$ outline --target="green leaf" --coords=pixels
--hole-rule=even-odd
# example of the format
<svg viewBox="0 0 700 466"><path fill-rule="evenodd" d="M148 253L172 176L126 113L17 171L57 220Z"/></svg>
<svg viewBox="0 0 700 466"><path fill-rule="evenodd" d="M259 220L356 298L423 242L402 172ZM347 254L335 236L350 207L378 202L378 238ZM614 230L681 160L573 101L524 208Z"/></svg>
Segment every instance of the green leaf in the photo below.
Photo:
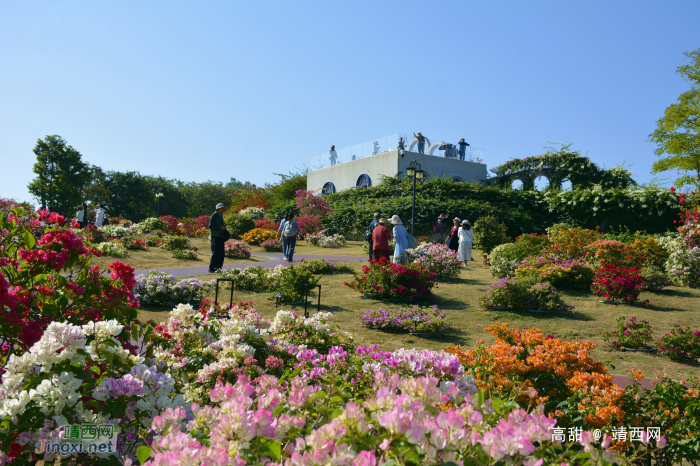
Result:
<svg viewBox="0 0 700 466"><path fill-rule="evenodd" d="M335 396L333 396L330 400L331 403L341 403L344 401L342 397L337 395Z"/></svg>
<svg viewBox="0 0 700 466"><path fill-rule="evenodd" d="M139 460L141 464L143 464L150 458L152 451L152 449L146 446L141 446L137 449L136 453L137 457Z"/></svg>
<svg viewBox="0 0 700 466"><path fill-rule="evenodd" d="M326 392L322 390L312 396L311 399L323 398L327 396Z"/></svg>
<svg viewBox="0 0 700 466"><path fill-rule="evenodd" d="M32 231L25 231L24 238L26 249L30 249L34 247L36 244L36 240L35 236L30 232Z"/></svg>
<svg viewBox="0 0 700 466"><path fill-rule="evenodd" d="M396 466L400 465L393 459L381 464L380 466Z"/></svg>
<svg viewBox="0 0 700 466"><path fill-rule="evenodd" d="M266 457L270 457L278 461L280 460L281 454L281 447L280 443L274 441L270 441L263 444L260 450L261 455Z"/></svg>

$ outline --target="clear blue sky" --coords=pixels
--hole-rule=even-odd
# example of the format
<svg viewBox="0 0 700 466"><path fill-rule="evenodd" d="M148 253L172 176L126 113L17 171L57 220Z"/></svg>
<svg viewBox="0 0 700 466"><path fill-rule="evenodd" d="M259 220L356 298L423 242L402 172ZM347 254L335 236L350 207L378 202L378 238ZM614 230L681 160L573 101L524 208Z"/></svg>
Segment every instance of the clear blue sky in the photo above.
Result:
<svg viewBox="0 0 700 466"><path fill-rule="evenodd" d="M683 52L700 48L700 1L367 1L222 1L16 1L0 1L0 196L29 200L26 184L33 178L34 148L37 139L56 133L82 153L84 160L108 170L137 171L190 181L239 179L261 184L304 164L333 145L343 147L388 134L422 131L428 138L455 141L463 137L474 146L484 147L489 168L510 158L541 154L548 141L563 141L606 166L631 162L638 182L650 181L655 146L646 140L666 107L690 86L674 72L683 62Z"/></svg>

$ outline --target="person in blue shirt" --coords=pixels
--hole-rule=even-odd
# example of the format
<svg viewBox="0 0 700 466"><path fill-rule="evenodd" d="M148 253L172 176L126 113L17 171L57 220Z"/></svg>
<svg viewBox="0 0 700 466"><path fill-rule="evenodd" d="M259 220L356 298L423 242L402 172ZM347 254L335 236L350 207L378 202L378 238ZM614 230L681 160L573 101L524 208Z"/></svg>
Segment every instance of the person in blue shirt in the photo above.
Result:
<svg viewBox="0 0 700 466"><path fill-rule="evenodd" d="M414 136L417 140L418 144L417 143L418 149L418 153L423 154L425 154L425 145L426 137L421 134L423 133L419 132L418 132L417 136L414 132Z"/></svg>
<svg viewBox="0 0 700 466"><path fill-rule="evenodd" d="M291 212L286 212L284 218L281 222L279 226L277 236L281 236L283 247L283 254L285 262L288 258L288 246L286 238L284 234L283 235L285 224L285 223L289 217L290 213Z"/></svg>
<svg viewBox="0 0 700 466"><path fill-rule="evenodd" d="M393 229L393 236L395 243L395 248L393 260L394 263L398 263L400 258L409 247L408 234L406 229L403 225L401 220L398 215L394 215L391 219L391 223L395 225Z"/></svg>
<svg viewBox="0 0 700 466"><path fill-rule="evenodd" d="M458 142L459 148L459 156L460 160L465 161L465 157L466 147L471 145L465 142L464 138L463 138Z"/></svg>
<svg viewBox="0 0 700 466"><path fill-rule="evenodd" d="M369 260L374 260L372 234L380 218L380 213L376 212L374 215L373 221L370 224L368 230L370 235L368 240L369 244Z"/></svg>

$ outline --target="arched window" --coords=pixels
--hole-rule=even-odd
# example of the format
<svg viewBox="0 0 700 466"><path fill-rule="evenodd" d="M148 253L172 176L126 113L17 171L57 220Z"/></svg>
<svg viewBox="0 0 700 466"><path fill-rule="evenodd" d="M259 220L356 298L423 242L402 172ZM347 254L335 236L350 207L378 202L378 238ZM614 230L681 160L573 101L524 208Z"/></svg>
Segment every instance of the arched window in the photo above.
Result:
<svg viewBox="0 0 700 466"><path fill-rule="evenodd" d="M461 177L457 175L453 175L452 177L452 181L455 182L464 182L464 181Z"/></svg>
<svg viewBox="0 0 700 466"><path fill-rule="evenodd" d="M336 191L336 189L333 183L331 182L326 182L323 187L322 190L322 194L328 194L335 193Z"/></svg>
<svg viewBox="0 0 700 466"><path fill-rule="evenodd" d="M356 187L368 187L372 186L371 179L368 174L363 174L359 176L357 180Z"/></svg>

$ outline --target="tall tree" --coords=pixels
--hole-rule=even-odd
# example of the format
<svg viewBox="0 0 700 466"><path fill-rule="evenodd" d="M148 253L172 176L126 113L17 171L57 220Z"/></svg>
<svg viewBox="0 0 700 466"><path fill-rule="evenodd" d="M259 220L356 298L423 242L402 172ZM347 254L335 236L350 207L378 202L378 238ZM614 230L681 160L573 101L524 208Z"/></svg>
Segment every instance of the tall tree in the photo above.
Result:
<svg viewBox="0 0 700 466"><path fill-rule="evenodd" d="M154 194L152 188L144 176L137 172L125 172L107 171L104 186L110 194L110 196L106 203L107 211L110 216L115 216L125 218L135 222L138 222L155 214L152 209L154 199Z"/></svg>
<svg viewBox="0 0 700 466"><path fill-rule="evenodd" d="M679 170L687 173L676 180L677 186L691 185L700 186L700 49L686 54L686 59L690 59L690 64L679 67L677 71L683 78L691 84L691 88L679 96L677 103L673 104L666 109L663 117L657 121L657 129L649 136L651 142L657 143L658 147L654 153L661 158L653 164L653 174L668 170Z"/></svg>
<svg viewBox="0 0 700 466"><path fill-rule="evenodd" d="M29 192L38 200L42 207L72 217L78 204L82 202L83 190L89 179L90 173L89 166L83 161L80 153L68 144L64 139L57 135L52 135L38 141L33 151L37 157L37 161L32 169L37 176L28 186Z"/></svg>

